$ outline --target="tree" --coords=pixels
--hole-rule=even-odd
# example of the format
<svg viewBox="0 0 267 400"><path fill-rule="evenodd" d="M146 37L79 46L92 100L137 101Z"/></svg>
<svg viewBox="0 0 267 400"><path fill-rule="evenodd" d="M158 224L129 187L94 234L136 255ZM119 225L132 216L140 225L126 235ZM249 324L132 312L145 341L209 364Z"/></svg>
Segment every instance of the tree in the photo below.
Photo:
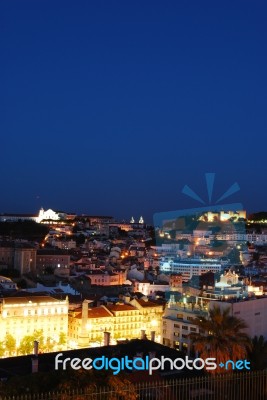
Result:
<svg viewBox="0 0 267 400"><path fill-rule="evenodd" d="M110 395L109 399L111 400L115 400L119 398L118 397L122 400L135 400L139 397L136 392L134 385L129 381L126 379L121 378L117 376L110 376L108 380L108 382L109 386L115 391ZM125 386L127 385L128 386L129 385L130 390L125 391Z"/></svg>
<svg viewBox="0 0 267 400"><path fill-rule="evenodd" d="M6 350L5 343L4 342L0 342L0 357L3 357L5 354Z"/></svg>
<svg viewBox="0 0 267 400"><path fill-rule="evenodd" d="M54 275L54 268L51 266L47 266L46 268L45 266L44 273L46 275Z"/></svg>
<svg viewBox="0 0 267 400"><path fill-rule="evenodd" d="M202 358L206 359L210 357L215 358L218 366L221 362L225 364L229 360L238 361L236 360L246 358L248 352L251 348L251 341L248 335L243 330L247 328L246 323L241 319L230 315L230 307L222 310L220 307L216 306L210 310L209 318L202 317L196 319L196 323L199 329L199 333L192 333L188 336L191 340L195 351L199 352ZM215 373L226 372L225 369L216 368L218 369L211 371Z"/></svg>
<svg viewBox="0 0 267 400"><path fill-rule="evenodd" d="M5 337L4 344L7 352L11 355L16 351L16 340L12 335L8 333Z"/></svg>
<svg viewBox="0 0 267 400"><path fill-rule="evenodd" d="M41 350L44 345L44 341L43 330L41 329L38 330L35 330L32 336L33 338L33 342L34 340L38 341L39 345L39 347Z"/></svg>
<svg viewBox="0 0 267 400"><path fill-rule="evenodd" d="M252 340L252 348L249 354L249 358L251 363L251 366L253 370L262 370L266 368L267 366L267 342L262 335L260 336L255 336Z"/></svg>
<svg viewBox="0 0 267 400"><path fill-rule="evenodd" d="M44 350L45 346L44 342L43 331L41 330L37 330L31 335L27 335L23 337L20 343L18 350L19 353L24 355L33 353L34 342L35 340L38 341L39 345L39 348L41 351Z"/></svg>
<svg viewBox="0 0 267 400"><path fill-rule="evenodd" d="M56 344L54 339L50 337L48 337L46 341L43 345L42 350L45 352L52 352L54 350L55 344Z"/></svg>
<svg viewBox="0 0 267 400"><path fill-rule="evenodd" d="M59 343L58 341L59 346L63 347L64 346L65 346L67 342L67 338L65 333L64 332L60 332L59 339Z"/></svg>
<svg viewBox="0 0 267 400"><path fill-rule="evenodd" d="M76 238L76 243L77 247L78 247L83 244L85 243L85 241L86 237L82 234L79 234Z"/></svg>
<svg viewBox="0 0 267 400"><path fill-rule="evenodd" d="M19 354L25 355L33 353L34 341L33 336L31 335L27 335L23 337L20 343L18 350Z"/></svg>

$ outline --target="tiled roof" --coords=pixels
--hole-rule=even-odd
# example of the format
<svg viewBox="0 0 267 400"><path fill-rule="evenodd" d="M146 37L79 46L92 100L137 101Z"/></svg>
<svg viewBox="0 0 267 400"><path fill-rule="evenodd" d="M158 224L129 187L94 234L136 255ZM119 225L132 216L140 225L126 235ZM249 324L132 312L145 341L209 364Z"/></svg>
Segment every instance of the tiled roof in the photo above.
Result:
<svg viewBox="0 0 267 400"><path fill-rule="evenodd" d="M105 307L108 309L113 312L118 311L133 311L138 310L137 308L131 305L125 304L117 304L115 305L106 305Z"/></svg>
<svg viewBox="0 0 267 400"><path fill-rule="evenodd" d="M38 249L37 252L37 256L46 256L46 255L50 256L67 255L67 256L69 255L67 250L55 249Z"/></svg>
<svg viewBox="0 0 267 400"><path fill-rule="evenodd" d="M146 301L142 299L136 299L137 302L143 307L158 307L163 305L158 303L157 302L151 301L150 300Z"/></svg>
<svg viewBox="0 0 267 400"><path fill-rule="evenodd" d="M103 318L112 317L112 315L103 307L95 307L93 308L88 310L88 318ZM80 319L81 319L82 315L81 311L79 314L77 314L75 318Z"/></svg>
<svg viewBox="0 0 267 400"><path fill-rule="evenodd" d="M33 303L52 302L56 302L60 301L50 296L24 296L22 297L7 297L3 298L5 304L22 304Z"/></svg>

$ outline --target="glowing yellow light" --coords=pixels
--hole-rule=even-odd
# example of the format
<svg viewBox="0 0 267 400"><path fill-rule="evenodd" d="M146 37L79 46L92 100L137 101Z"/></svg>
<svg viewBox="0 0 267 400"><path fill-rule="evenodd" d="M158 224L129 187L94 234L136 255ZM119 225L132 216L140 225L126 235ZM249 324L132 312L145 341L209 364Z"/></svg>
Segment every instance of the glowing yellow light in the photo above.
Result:
<svg viewBox="0 0 267 400"><path fill-rule="evenodd" d="M86 324L86 328L87 330L91 330L92 328L92 324L90 322Z"/></svg>

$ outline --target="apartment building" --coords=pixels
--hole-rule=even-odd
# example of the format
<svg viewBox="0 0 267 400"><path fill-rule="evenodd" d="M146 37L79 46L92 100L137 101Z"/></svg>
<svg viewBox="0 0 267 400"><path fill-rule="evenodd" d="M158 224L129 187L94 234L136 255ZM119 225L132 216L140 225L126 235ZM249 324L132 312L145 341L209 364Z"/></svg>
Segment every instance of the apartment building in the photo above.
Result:
<svg viewBox="0 0 267 400"><path fill-rule="evenodd" d="M126 271L117 271L115 272L98 269L93 269L95 270L90 270L88 274L86 276L90 281L91 285L108 286L123 285L126 280Z"/></svg>
<svg viewBox="0 0 267 400"><path fill-rule="evenodd" d="M210 271L215 273L222 271L222 262L218 259L210 259L196 258L180 259L176 258L172 259L163 258L160 262L160 271L163 273L174 273L182 275L183 281L187 281L191 279L195 275L199 276L200 275L206 273Z"/></svg>
<svg viewBox="0 0 267 400"><path fill-rule="evenodd" d="M222 301L218 300L209 303L209 308L213 307L216 305L224 309L225 308L229 307L231 311L231 315L238 317L244 320L248 327L246 330L247 334L251 337L258 336L262 335L267 341L267 296L257 297L259 298L254 297L240 298L234 300L230 299Z"/></svg>
<svg viewBox="0 0 267 400"><path fill-rule="evenodd" d="M8 268L12 268L17 270L21 274L30 273L35 273L36 269L36 250L33 246L28 243L20 242L0 242L0 261L2 265L6 265Z"/></svg>
<svg viewBox="0 0 267 400"><path fill-rule="evenodd" d="M42 330L44 339L45 340L51 339L57 342L59 338L60 333L66 333L68 328L68 298L61 300L56 299L50 296L23 296L19 297L6 297L1 299L0 306L0 342L5 339L6 334L11 334L16 340L17 347L25 335L34 335L35 330L36 331Z"/></svg>
<svg viewBox="0 0 267 400"><path fill-rule="evenodd" d="M142 322L143 326L142 328L148 336L151 335L151 332L154 332L155 338L156 341L161 342L162 318L164 310L164 305L156 301L152 301L147 299L146 297L139 299L134 299L130 301L130 304L137 308L142 318Z"/></svg>
<svg viewBox="0 0 267 400"><path fill-rule="evenodd" d="M82 347L84 346L103 345L104 341L104 332L110 332L111 343L116 343L116 340L132 339L141 337L141 332L149 338L153 337L156 341L160 341L161 329L161 320L163 313L163 305L144 300L133 300L128 303L120 303L103 305L98 307L90 308L88 299L84 301L81 309L70 312L69 317L68 333L70 342L74 347L77 345Z"/></svg>
<svg viewBox="0 0 267 400"><path fill-rule="evenodd" d="M189 353L190 351L190 340L187 336L191 333L199 333L199 328L194 322L197 317L205 316L206 318L208 315L208 307L203 305L193 304L194 303L188 304L185 296L185 298L180 302L170 301L168 305L165 310L162 320L162 339L161 343L169 347Z"/></svg>
<svg viewBox="0 0 267 400"><path fill-rule="evenodd" d="M62 250L58 249L54 250L55 249L39 249L41 250L37 250L36 261L36 269L38 273L42 273L45 269L46 267L50 267L53 269L60 268L64 268L68 269L70 265L70 256L67 251Z"/></svg>

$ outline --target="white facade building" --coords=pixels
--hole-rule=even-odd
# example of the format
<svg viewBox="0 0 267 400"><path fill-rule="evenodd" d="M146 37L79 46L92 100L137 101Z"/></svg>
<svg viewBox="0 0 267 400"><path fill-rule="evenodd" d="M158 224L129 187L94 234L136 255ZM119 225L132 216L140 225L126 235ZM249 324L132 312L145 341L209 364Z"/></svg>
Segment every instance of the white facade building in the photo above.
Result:
<svg viewBox="0 0 267 400"><path fill-rule="evenodd" d="M178 350L183 350L189 353L190 349L190 340L187 336L191 333L199 333L199 328L193 321L198 317L204 316L207 317L208 315L208 309L196 304L187 304L185 297L181 303L177 303L170 301L164 313L162 320L162 344L172 348L176 348Z"/></svg>
<svg viewBox="0 0 267 400"><path fill-rule="evenodd" d="M200 259L187 258L189 259L176 259L162 260L160 263L160 271L164 273L178 273L182 274L184 282L191 279L193 275L198 275L198 276L202 274L210 271L216 273L221 272L222 268L222 264L219 260L215 259L204 259L198 258Z"/></svg>
<svg viewBox="0 0 267 400"><path fill-rule="evenodd" d="M247 334L251 337L258 336L262 335L267 341L267 297L263 297L261 298L248 298L244 300L242 299L235 301L230 302L226 301L211 301L209 305L210 308L216 305L222 308L230 307L231 311L231 315L238 317L244 320L248 326L246 330Z"/></svg>

